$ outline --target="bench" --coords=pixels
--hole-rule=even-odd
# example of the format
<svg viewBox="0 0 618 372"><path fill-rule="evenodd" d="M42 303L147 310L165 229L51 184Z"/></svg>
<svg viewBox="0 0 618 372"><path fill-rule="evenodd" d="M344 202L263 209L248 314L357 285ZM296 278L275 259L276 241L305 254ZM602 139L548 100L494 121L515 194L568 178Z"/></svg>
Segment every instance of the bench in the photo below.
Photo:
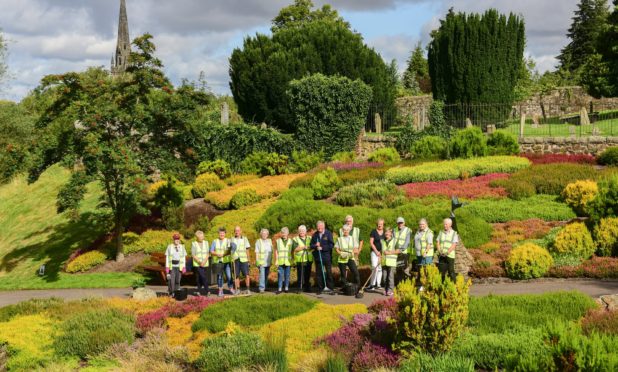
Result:
<svg viewBox="0 0 618 372"><path fill-rule="evenodd" d="M165 254L159 253L152 253L149 258L156 263L155 265L145 266L142 268L146 271L154 273L161 281L163 284L167 284L167 275L165 269L165 265L166 259ZM186 273L182 274L182 277L193 277L194 275L193 271L187 269ZM187 267L189 266L189 262L193 263L191 256L187 256L186 259Z"/></svg>

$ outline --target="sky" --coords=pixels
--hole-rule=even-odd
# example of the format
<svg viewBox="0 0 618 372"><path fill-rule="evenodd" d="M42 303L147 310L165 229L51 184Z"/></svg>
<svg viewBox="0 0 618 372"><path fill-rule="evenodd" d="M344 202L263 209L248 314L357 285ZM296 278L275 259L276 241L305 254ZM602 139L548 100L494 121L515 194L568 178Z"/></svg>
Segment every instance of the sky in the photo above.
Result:
<svg viewBox="0 0 618 372"><path fill-rule="evenodd" d="M8 57L9 79L0 86L0 99L19 100L29 93L45 75L84 70L90 66L104 66L108 68L115 48L119 6L120 0L0 0L0 29L8 43ZM228 58L234 48L242 47L244 37L270 32L270 22L282 7L290 4L294 0L126 0L131 39L146 32L153 34L158 56L164 62L166 74L176 83L184 79L197 80L202 71L211 90L218 94L229 94ZM315 0L317 7L328 2L341 14L387 62L396 59L400 70L404 69L411 51L419 41L425 46L430 40L429 32L439 26L439 21L452 6L456 11L480 12L493 7L504 13L512 12L525 18L527 39L526 55L534 58L540 71L552 70L556 64L555 57L567 42L566 33L579 0Z"/></svg>

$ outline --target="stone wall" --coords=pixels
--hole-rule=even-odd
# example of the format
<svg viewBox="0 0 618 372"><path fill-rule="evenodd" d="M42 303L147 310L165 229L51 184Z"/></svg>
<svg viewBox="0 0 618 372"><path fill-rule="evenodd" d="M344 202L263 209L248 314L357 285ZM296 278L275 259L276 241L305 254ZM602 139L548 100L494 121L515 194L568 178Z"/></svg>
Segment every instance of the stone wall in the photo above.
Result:
<svg viewBox="0 0 618 372"><path fill-rule="evenodd" d="M372 136L367 136L363 133L359 138L356 148L355 152L357 157L361 159L366 159L370 153L380 148L389 147L394 147L396 141L393 137L379 136L374 137Z"/></svg>
<svg viewBox="0 0 618 372"><path fill-rule="evenodd" d="M429 109L433 100L432 95L425 95L421 96L407 96L396 99L395 103L399 118L402 118L405 123L411 123L416 129L422 129L429 125Z"/></svg>
<svg viewBox="0 0 618 372"><path fill-rule="evenodd" d="M609 147L618 146L618 137L529 137L519 138L520 149L521 153L548 154L583 154L598 155Z"/></svg>
<svg viewBox="0 0 618 372"><path fill-rule="evenodd" d="M542 117L544 113L546 117L550 117L561 116L567 114L578 113L583 106L590 112L597 111L618 109L618 98L605 98L597 99L587 94L584 88L577 86L561 87L554 90L548 94L542 97L539 95L532 96L528 100L514 104L514 114L518 117L520 113L524 113L529 117L537 116Z"/></svg>

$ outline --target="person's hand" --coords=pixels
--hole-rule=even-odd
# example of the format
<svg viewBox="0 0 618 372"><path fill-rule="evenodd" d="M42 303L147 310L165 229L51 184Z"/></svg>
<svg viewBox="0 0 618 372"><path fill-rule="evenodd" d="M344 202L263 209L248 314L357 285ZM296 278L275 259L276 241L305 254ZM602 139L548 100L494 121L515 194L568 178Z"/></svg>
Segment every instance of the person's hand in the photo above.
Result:
<svg viewBox="0 0 618 372"><path fill-rule="evenodd" d="M166 268L165 272L166 270L166 274L170 274L170 269L168 268Z"/></svg>
<svg viewBox="0 0 618 372"><path fill-rule="evenodd" d="M321 245L319 241L316 243L316 247L320 247Z"/></svg>
<svg viewBox="0 0 618 372"><path fill-rule="evenodd" d="M322 249L323 248L318 245L317 248L320 252Z"/></svg>
<svg viewBox="0 0 618 372"><path fill-rule="evenodd" d="M182 271L183 274L187 273L186 272L186 268L183 268Z"/></svg>

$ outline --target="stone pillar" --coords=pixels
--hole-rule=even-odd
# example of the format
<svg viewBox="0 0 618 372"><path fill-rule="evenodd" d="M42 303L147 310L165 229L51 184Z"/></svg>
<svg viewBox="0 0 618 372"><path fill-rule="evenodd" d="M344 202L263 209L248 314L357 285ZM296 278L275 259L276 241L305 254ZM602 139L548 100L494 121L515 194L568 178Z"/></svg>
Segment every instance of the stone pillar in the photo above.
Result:
<svg viewBox="0 0 618 372"><path fill-rule="evenodd" d="M520 121L520 125L519 136L522 137L524 136L525 130L526 115L525 113L521 113Z"/></svg>
<svg viewBox="0 0 618 372"><path fill-rule="evenodd" d="M420 115L420 122L419 120L420 126L420 130L426 129L425 128L427 123L426 122L426 109L424 106L421 108Z"/></svg>
<svg viewBox="0 0 618 372"><path fill-rule="evenodd" d="M466 128L470 128L473 127L473 124L470 118L466 118Z"/></svg>
<svg viewBox="0 0 618 372"><path fill-rule="evenodd" d="M374 117L375 129L377 134L381 134L383 133L382 128L382 121L379 113L376 112Z"/></svg>
<svg viewBox="0 0 618 372"><path fill-rule="evenodd" d="M580 111L580 125L584 126L585 125L590 125L591 123L588 114L587 109L584 107L582 107Z"/></svg>
<svg viewBox="0 0 618 372"><path fill-rule="evenodd" d="M227 102L223 102L221 106L221 118L220 120L222 125L228 125L229 123L229 106Z"/></svg>

